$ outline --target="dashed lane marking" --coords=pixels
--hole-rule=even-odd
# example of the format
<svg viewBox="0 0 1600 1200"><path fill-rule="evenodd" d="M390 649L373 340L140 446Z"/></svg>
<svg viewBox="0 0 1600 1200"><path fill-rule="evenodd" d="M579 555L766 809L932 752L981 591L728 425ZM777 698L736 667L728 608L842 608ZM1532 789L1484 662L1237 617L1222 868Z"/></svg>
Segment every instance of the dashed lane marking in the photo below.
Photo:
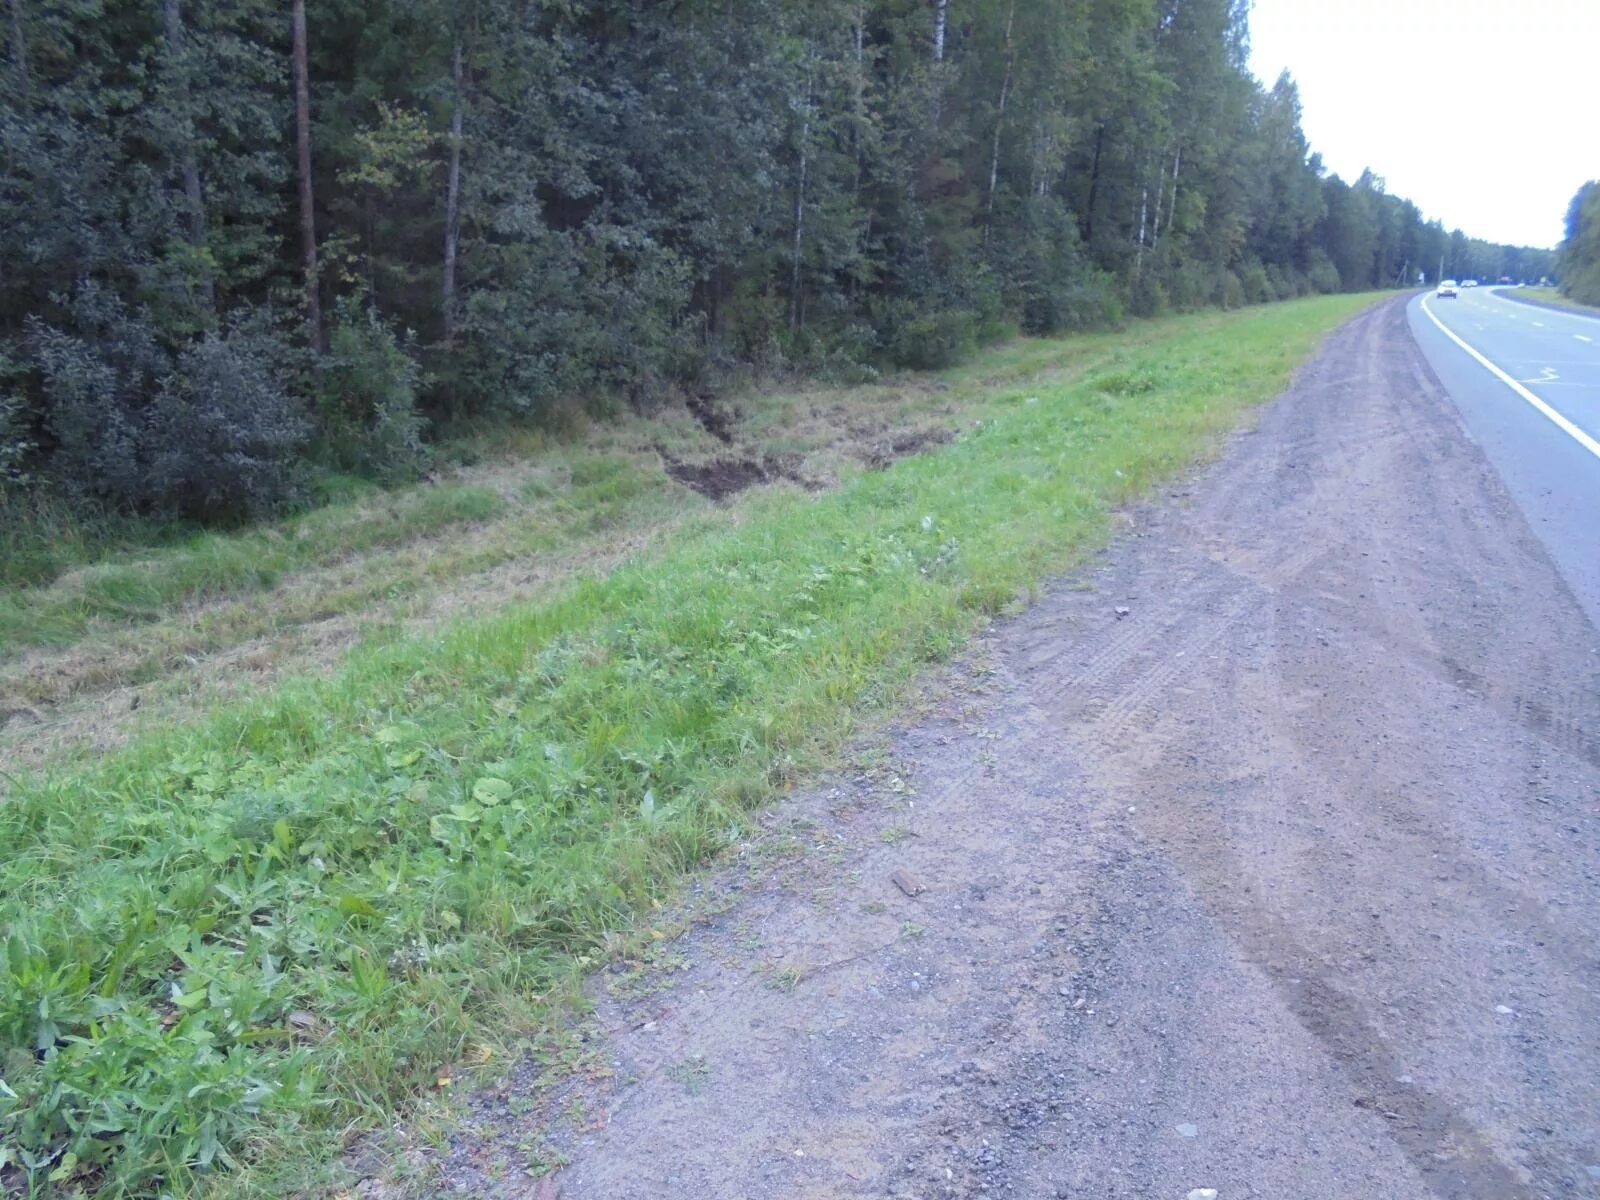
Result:
<svg viewBox="0 0 1600 1200"><path fill-rule="evenodd" d="M1529 404L1596 457L1600 459L1600 443L1512 377L1444 324L1432 310L1426 299L1421 301L1422 310L1440 331L1464 350Z"/></svg>

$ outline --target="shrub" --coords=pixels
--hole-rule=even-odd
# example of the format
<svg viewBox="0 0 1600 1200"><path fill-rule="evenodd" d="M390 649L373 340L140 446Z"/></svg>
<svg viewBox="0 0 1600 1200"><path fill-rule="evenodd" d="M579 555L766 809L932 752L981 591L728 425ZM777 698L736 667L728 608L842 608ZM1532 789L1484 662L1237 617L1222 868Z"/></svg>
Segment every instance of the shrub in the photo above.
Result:
<svg viewBox="0 0 1600 1200"><path fill-rule="evenodd" d="M1164 286L1149 273L1140 275L1134 282L1129 292L1129 309L1134 315L1142 317L1153 317L1162 315L1168 311L1170 306L1169 298Z"/></svg>
<svg viewBox="0 0 1600 1200"><path fill-rule="evenodd" d="M1206 266L1190 260L1183 260L1163 274L1162 280L1167 292L1172 308L1178 311L1191 311L1206 305L1209 282Z"/></svg>
<svg viewBox="0 0 1600 1200"><path fill-rule="evenodd" d="M1341 291L1342 283L1338 269L1329 257L1319 249L1312 253L1307 276L1311 287L1317 292L1326 294Z"/></svg>
<svg viewBox="0 0 1600 1200"><path fill-rule="evenodd" d="M95 496L125 507L147 508L152 498L147 483L143 430L145 410L172 365L145 310L129 308L118 296L89 281L70 297L59 298L70 331L32 318L27 325L29 350L42 394L46 428L53 441L51 470L69 491L81 497Z"/></svg>
<svg viewBox="0 0 1600 1200"><path fill-rule="evenodd" d="M774 371L786 366L787 305L767 279L739 280L722 309L723 328L717 337L717 348L735 362L750 364L760 371Z"/></svg>
<svg viewBox="0 0 1600 1200"><path fill-rule="evenodd" d="M938 369L954 365L974 352L977 348L980 323L978 315L968 310L950 309L910 319L894 331L889 342L890 359L895 365L915 369Z"/></svg>
<svg viewBox="0 0 1600 1200"><path fill-rule="evenodd" d="M1236 309L1243 306L1246 302L1244 287L1238 275L1227 269L1222 269L1216 282L1215 301L1226 309Z"/></svg>
<svg viewBox="0 0 1600 1200"><path fill-rule="evenodd" d="M165 381L144 427L148 464L148 488L157 509L203 518L261 516L284 505L299 493L302 476L299 462L310 427L286 388L285 349L268 331L236 325L224 336L208 334L181 353L177 371Z"/></svg>
<svg viewBox="0 0 1600 1200"><path fill-rule="evenodd" d="M427 464L427 451L421 440L425 421L416 404L421 372L411 350L373 308L341 302L330 340L329 352L318 365L317 395L320 430L325 457L336 467L388 482L416 477Z"/></svg>
<svg viewBox="0 0 1600 1200"><path fill-rule="evenodd" d="M234 320L224 335L208 334L173 356L160 342L148 314L89 281L62 302L72 332L36 320L29 325L29 351L52 447L48 469L64 492L78 501L99 500L116 509L216 519L256 516L275 508L295 494L298 475L295 465L307 429L285 387L287 349L265 326L246 317Z"/></svg>
<svg viewBox="0 0 1600 1200"><path fill-rule="evenodd" d="M1277 298L1265 268L1258 262L1252 262L1246 265L1241 276L1241 281L1245 302L1251 304L1267 303Z"/></svg>
<svg viewBox="0 0 1600 1200"><path fill-rule="evenodd" d="M1093 272L1082 280L1055 288L1030 298L1023 308L1023 330L1033 335L1049 335L1069 331L1107 328L1119 325L1124 317L1123 305L1113 278L1100 272Z"/></svg>
<svg viewBox="0 0 1600 1200"><path fill-rule="evenodd" d="M0 352L0 492L20 487L28 482L27 468L34 449L26 401L23 396L10 390L10 384L20 373L8 357Z"/></svg>

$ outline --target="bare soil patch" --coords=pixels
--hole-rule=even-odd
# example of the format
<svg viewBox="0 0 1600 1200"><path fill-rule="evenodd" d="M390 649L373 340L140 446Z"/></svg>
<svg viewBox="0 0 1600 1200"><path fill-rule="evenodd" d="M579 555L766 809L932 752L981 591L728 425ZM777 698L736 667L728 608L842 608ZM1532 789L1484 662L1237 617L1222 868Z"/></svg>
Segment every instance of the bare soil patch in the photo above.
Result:
<svg viewBox="0 0 1600 1200"><path fill-rule="evenodd" d="M755 486L786 480L813 490L817 485L800 473L795 460L771 456L742 458L724 458L702 463L688 463L664 457L665 470L670 477L711 500L724 500Z"/></svg>
<svg viewBox="0 0 1600 1200"><path fill-rule="evenodd" d="M686 405L688 410L706 432L725 445L732 445L735 440L735 432L739 419L738 411L725 409L714 396L704 393L689 396Z"/></svg>

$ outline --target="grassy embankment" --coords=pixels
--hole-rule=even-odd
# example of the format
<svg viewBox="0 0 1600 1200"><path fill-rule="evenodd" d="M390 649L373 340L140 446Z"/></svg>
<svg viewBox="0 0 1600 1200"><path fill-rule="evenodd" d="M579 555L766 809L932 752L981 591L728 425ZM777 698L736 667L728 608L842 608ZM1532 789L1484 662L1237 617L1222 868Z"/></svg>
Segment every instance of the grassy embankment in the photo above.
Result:
<svg viewBox="0 0 1600 1200"><path fill-rule="evenodd" d="M10 781L0 821L0 1034L7 1050L0 1130L10 1161L28 1163L43 1190L194 1191L207 1178L223 1189L281 1195L295 1175L327 1162L345 1134L434 1089L441 1069L486 1058L559 1014L607 932L626 928L686 870L739 838L743 814L834 754L862 712L888 704L922 665L950 654L977 625L1105 539L1115 507L1208 454L1251 406L1275 394L1323 334L1371 298L1334 297L1149 322L1117 334L1008 345L940 381L971 396L982 419L948 447L876 471L843 469L839 488L814 497L786 488L752 491L730 508L697 507L646 554L532 600L456 620L431 637L391 639L357 649L334 677L289 680L258 700L150 733L122 752Z"/></svg>
<svg viewBox="0 0 1600 1200"><path fill-rule="evenodd" d="M1600 317L1600 307L1582 303L1565 295L1555 288L1530 287L1528 288L1502 288L1499 294L1514 300L1534 305L1570 310Z"/></svg>

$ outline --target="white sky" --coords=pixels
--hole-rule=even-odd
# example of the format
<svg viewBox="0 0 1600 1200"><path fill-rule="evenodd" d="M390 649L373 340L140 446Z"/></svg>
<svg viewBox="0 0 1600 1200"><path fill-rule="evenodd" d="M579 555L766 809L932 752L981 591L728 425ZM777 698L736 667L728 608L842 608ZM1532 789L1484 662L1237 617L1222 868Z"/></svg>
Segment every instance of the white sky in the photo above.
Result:
<svg viewBox="0 0 1600 1200"><path fill-rule="evenodd" d="M1560 240L1566 207L1583 180L1600 177L1600 0L1255 0L1251 17L1251 67L1268 86L1286 66L1299 85L1305 134L1330 171L1353 183L1365 166L1385 178L1388 192L1410 199L1430 218L1494 242L1551 247Z"/></svg>

